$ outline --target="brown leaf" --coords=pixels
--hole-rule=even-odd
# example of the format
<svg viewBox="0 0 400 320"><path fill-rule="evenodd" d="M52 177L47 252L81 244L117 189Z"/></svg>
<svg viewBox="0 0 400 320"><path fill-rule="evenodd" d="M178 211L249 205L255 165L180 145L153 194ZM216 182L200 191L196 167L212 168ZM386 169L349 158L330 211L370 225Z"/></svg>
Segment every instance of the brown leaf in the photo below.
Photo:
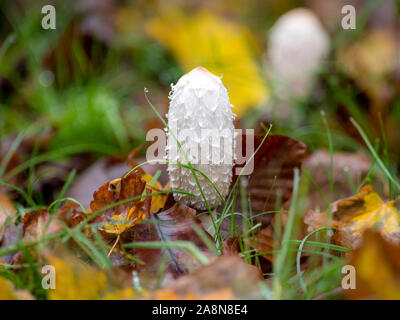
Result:
<svg viewBox="0 0 400 320"><path fill-rule="evenodd" d="M62 205L60 209L58 211L58 215L67 223L70 228L72 228L76 226L86 218L88 218L86 214L80 210L80 208L78 204L72 201L65 201Z"/></svg>
<svg viewBox="0 0 400 320"><path fill-rule="evenodd" d="M167 242L180 241L189 241L195 245L207 256L213 258L208 248L194 230L195 226L202 230L206 236L209 236L202 227L200 222L195 215L196 211L183 205L177 203L169 209L153 215L151 220L147 219L146 223L142 223L126 231L121 237L121 242L126 243L149 241L163 241ZM181 275L185 274L196 268L201 264L188 253L178 248L158 249L135 248L125 249L130 254L143 261L145 265L129 263L128 267L144 271L146 275L153 278L157 271L164 253L167 257L166 277L164 282ZM120 251L110 256L119 265L124 265Z"/></svg>
<svg viewBox="0 0 400 320"><path fill-rule="evenodd" d="M277 200L278 192L281 196L281 203L285 202L291 197L293 185L294 169L300 168L306 152L306 146L301 142L283 135L269 135L264 142L254 157L254 170L250 176L246 190L251 202L252 212L255 214L276 209L275 206ZM263 137L255 135L254 150L256 150L261 144ZM246 150L246 138L242 136L242 150ZM238 199L241 199L239 194ZM234 179L236 181L237 175Z"/></svg>
<svg viewBox="0 0 400 320"><path fill-rule="evenodd" d="M24 217L20 220L23 222L23 236L24 240L34 240L39 237L47 235L56 233L62 230L62 228L58 220L58 217L53 217L49 224L50 214L46 209L39 209L39 210L26 213Z"/></svg>
<svg viewBox="0 0 400 320"><path fill-rule="evenodd" d="M228 238L223 241L223 255L238 255L240 251L240 249L238 237L233 237L235 238Z"/></svg>
<svg viewBox="0 0 400 320"><path fill-rule="evenodd" d="M120 234L122 232L143 220L147 216L149 215L151 198L147 197L143 200L139 199L125 203L106 210L94 219L97 222L105 222L105 227L101 230L108 232ZM93 197L94 200L90 202L90 207L93 213L109 205L132 198L142 196L146 183L136 173L132 173L127 176L106 183L96 191L94 192ZM124 221L116 221L116 217L120 217L118 218ZM115 226L114 230L111 226Z"/></svg>
<svg viewBox="0 0 400 320"><path fill-rule="evenodd" d="M177 203L172 208L154 215L158 232L160 236L160 240L167 241L188 241L196 245L204 253L211 257L208 247L204 243L202 239L198 235L194 229L194 226L203 231L206 236L212 241L212 239L202 227L201 222L196 217L196 211L193 209ZM177 274L186 273L199 266L199 262L195 260L192 256L182 250L172 248L170 254L175 263L171 265L171 272Z"/></svg>
<svg viewBox="0 0 400 320"><path fill-rule="evenodd" d="M300 168L303 160L306 154L306 146L301 142L283 135L269 135L255 155L254 160L254 169L250 176L243 176L239 179L247 179L248 181L246 188L246 200L250 199L252 216L268 211L278 210L281 208L275 208L279 196L281 205L288 201L292 195L294 172L294 168ZM225 218L221 225L220 232L223 236L230 235L231 225L231 218ZM264 225L269 225L273 216L269 213L253 218L253 224L260 222ZM242 208L241 201L243 194L240 187L238 186L236 209L246 214ZM264 137L256 135L254 138L254 152L259 147ZM239 172L244 164L234 166L234 174L233 181L237 181L238 175L235 174ZM242 218L239 216L235 216L236 224L240 232ZM242 153L246 148L246 136L242 135ZM247 162L252 153L246 155ZM243 155L237 154L238 159ZM238 148L236 153L240 153Z"/></svg>
<svg viewBox="0 0 400 320"><path fill-rule="evenodd" d="M188 275L179 278L170 286L151 294L146 298L155 299L247 299L254 299L261 298L259 283L263 278L258 269L245 263L242 259L236 256L225 256L217 259L212 263L199 269Z"/></svg>
<svg viewBox="0 0 400 320"><path fill-rule="evenodd" d="M271 226L268 226L264 228L254 237L249 238L248 241L251 247L256 249L258 253L263 253L262 257L273 263L273 254L268 252L270 252L274 250L274 241L273 237L274 235L273 230Z"/></svg>

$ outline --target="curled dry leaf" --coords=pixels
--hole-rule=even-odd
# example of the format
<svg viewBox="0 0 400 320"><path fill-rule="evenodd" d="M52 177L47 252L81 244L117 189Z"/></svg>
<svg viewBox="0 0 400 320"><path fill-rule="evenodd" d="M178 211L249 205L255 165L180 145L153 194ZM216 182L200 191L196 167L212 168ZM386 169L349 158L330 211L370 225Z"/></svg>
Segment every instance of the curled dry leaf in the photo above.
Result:
<svg viewBox="0 0 400 320"><path fill-rule="evenodd" d="M399 243L400 239L400 221L399 204L394 201L384 202L380 197L373 189L371 185L367 185L360 189L359 193L351 197L340 200L332 204L332 227L337 230L332 239L339 244L353 249L357 246L363 232L368 229L375 229L388 240L394 242ZM311 230L328 226L328 220L329 216L327 212L321 213L310 210L306 213L305 223L309 225Z"/></svg>
<svg viewBox="0 0 400 320"><path fill-rule="evenodd" d="M76 226L86 218L87 216L85 213L80 210L80 208L78 204L72 201L65 201L57 212L57 213L63 220L65 222L68 224L68 227L72 228Z"/></svg>
<svg viewBox="0 0 400 320"><path fill-rule="evenodd" d="M400 246L386 240L379 232L368 230L362 235L362 244L355 250L349 263L350 265L354 266L356 278L355 280L356 288L351 290L345 290L346 294L349 299L392 299L396 300L400 299Z"/></svg>
<svg viewBox="0 0 400 320"><path fill-rule="evenodd" d="M23 222L23 240L34 240L39 237L47 235L56 233L62 230L62 226L58 220L58 217L51 217L50 213L45 209L39 209L39 210L26 213L24 217L20 220Z"/></svg>
<svg viewBox="0 0 400 320"><path fill-rule="evenodd" d="M1 244L3 248L6 247L11 246L21 239L27 242L36 240L40 237L56 233L62 231L62 224L66 224L72 228L79 224L87 215L78 209L79 206L75 203L71 201L66 201L52 216L47 209L41 209L34 211L27 212L21 219L21 223L17 224L12 223L5 228ZM22 257L22 252L19 251L14 253L1 257L0 261L10 264L19 264Z"/></svg>
<svg viewBox="0 0 400 320"><path fill-rule="evenodd" d="M95 219L96 222L104 223L104 225L99 228L107 233L120 234L129 228L141 222L145 217L149 215L150 210L151 198L146 196L144 199L133 200L106 210ZM93 194L93 200L89 205L93 213L108 206L118 202L141 196L145 188L146 182L141 179L137 174L132 173L124 177L106 183L96 191Z"/></svg>
<svg viewBox="0 0 400 320"><path fill-rule="evenodd" d="M256 299L261 297L259 282L263 279L259 270L254 266L246 264L242 259L237 256L225 256L217 259L211 264L198 269L192 273L175 280L174 284L170 286L151 294L145 298L154 299L211 299Z"/></svg>

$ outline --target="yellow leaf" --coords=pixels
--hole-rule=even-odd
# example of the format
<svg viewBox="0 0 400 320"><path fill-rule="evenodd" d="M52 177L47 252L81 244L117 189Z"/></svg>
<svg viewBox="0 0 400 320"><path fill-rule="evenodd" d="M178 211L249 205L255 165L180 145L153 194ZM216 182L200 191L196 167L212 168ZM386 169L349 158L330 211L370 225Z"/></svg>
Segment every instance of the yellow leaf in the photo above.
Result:
<svg viewBox="0 0 400 320"><path fill-rule="evenodd" d="M362 245L356 250L355 250L349 263L355 268L356 274L356 290L345 290L350 299L400 299L400 247L385 240L379 233L368 230L363 235Z"/></svg>
<svg viewBox="0 0 400 320"><path fill-rule="evenodd" d="M6 194L0 194L0 239L4 231L5 223L6 222L8 217L14 217L16 212L16 210L8 195Z"/></svg>
<svg viewBox="0 0 400 320"><path fill-rule="evenodd" d="M47 259L50 265L54 266L56 273L56 288L49 291L49 299L54 300L86 300L99 299L101 296L101 291L104 290L107 284L107 279L105 273L99 270L97 270L74 259L74 261L69 260L65 261L53 255L48 255Z"/></svg>
<svg viewBox="0 0 400 320"><path fill-rule="evenodd" d="M242 26L207 12L200 12L188 17L180 12L174 11L149 21L146 26L147 33L163 44L175 57L186 73L198 66L203 66L214 74L223 76L222 80L228 91L231 101L234 106L233 112L239 116L243 116L247 111L265 101L268 97L267 86L260 73L257 65L253 58L255 53L252 46L253 42L250 32Z"/></svg>
<svg viewBox="0 0 400 320"><path fill-rule="evenodd" d="M114 292L106 293L103 299L108 300L130 300L134 298L135 296L135 291L131 288L124 288L126 289L121 289Z"/></svg>
<svg viewBox="0 0 400 320"><path fill-rule="evenodd" d="M141 177L134 173L130 173L130 174L121 178L106 183L94 192L94 199L90 204L92 211L100 210L114 203L136 197L141 197L145 189L146 183ZM151 200L149 197L145 198L141 200L131 201L103 211L105 212L98 218L105 222L101 229L107 233L120 234L129 228L141 222L147 215L149 213Z"/></svg>
<svg viewBox="0 0 400 320"><path fill-rule="evenodd" d="M105 232L115 234L120 234L131 227L141 222L146 216L146 212L139 208L132 206L129 210L128 214L126 216L124 213L115 215L112 216L111 221L107 220L105 225L102 228Z"/></svg>
<svg viewBox="0 0 400 320"><path fill-rule="evenodd" d="M13 290L12 284L4 278L0 277L0 300L16 300L17 298L14 293Z"/></svg>
<svg viewBox="0 0 400 320"><path fill-rule="evenodd" d="M152 193L170 189L169 188L169 181L165 188L163 188L161 184L158 181L152 182L153 178L154 177L147 173L144 173L141 178L145 181L147 182L146 187L150 188L150 189ZM160 194L152 196L151 203L151 210L150 208L151 213L153 213L157 212L164 207L164 205L167 199L168 194Z"/></svg>
<svg viewBox="0 0 400 320"><path fill-rule="evenodd" d="M384 202L380 197L373 189L371 185L367 185L360 189L359 193L351 197L340 200L336 202L332 205L332 210L333 216L332 227L336 228L338 232L334 238L341 244L351 247L354 247L364 231L368 229L375 229L387 239L397 243L400 239L400 213L395 201ZM314 228L324 227L328 226L328 213L320 213L309 211L304 221Z"/></svg>

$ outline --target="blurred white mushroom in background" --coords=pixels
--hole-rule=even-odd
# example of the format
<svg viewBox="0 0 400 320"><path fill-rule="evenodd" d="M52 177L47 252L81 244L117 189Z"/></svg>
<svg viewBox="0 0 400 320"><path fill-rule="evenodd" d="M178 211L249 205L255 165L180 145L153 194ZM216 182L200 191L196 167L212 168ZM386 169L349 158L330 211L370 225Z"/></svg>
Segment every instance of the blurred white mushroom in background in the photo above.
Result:
<svg viewBox="0 0 400 320"><path fill-rule="evenodd" d="M311 10L303 8L296 8L286 13L279 18L271 30L268 43L267 62L271 75L271 81L276 97L280 100L286 100L292 98L301 98L307 96L310 92L314 75L320 66L322 61L327 57L330 47L330 41L329 36L325 30L317 17Z"/></svg>

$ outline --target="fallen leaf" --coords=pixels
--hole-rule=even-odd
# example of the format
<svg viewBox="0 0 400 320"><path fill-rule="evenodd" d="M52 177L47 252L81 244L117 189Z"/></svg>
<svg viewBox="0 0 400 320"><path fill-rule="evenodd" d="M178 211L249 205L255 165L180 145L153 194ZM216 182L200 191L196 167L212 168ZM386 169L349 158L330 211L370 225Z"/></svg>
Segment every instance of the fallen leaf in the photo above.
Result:
<svg viewBox="0 0 400 320"><path fill-rule="evenodd" d="M21 220L23 223L23 239L27 241L30 240L34 240L39 237L56 233L62 230L62 227L58 220L58 217L52 217L51 222L48 221L51 217L49 212L45 209L39 209L39 210L26 213Z"/></svg>
<svg viewBox="0 0 400 320"><path fill-rule="evenodd" d="M104 226L99 228L107 233L120 234L135 225L141 222L149 213L151 200L150 196L145 198L127 202L106 210L100 215L94 219L97 222L104 222ZM131 173L128 175L106 183L96 191L93 194L93 201L89 204L93 213L105 207L121 201L127 200L131 198L138 197L142 195L145 188L146 182L141 179L136 173Z"/></svg>
<svg viewBox="0 0 400 320"><path fill-rule="evenodd" d="M135 157L139 149L133 149L128 156L128 160L131 170L135 169L133 172L142 178L146 183L146 188L152 193L159 192L165 190L169 190L170 186L169 179L164 188L158 180L153 181L153 175L157 174L157 169L162 169L161 174L166 171L166 165L161 166L158 164L146 164L139 167L137 161ZM150 212L153 213L157 212L164 207L168 194L160 194L152 196L152 200ZM146 169L149 171L147 173Z"/></svg>
<svg viewBox="0 0 400 320"><path fill-rule="evenodd" d="M30 292L26 290L24 290L16 289L14 285L11 282L0 276L0 300L34 300L34 298Z"/></svg>
<svg viewBox="0 0 400 320"><path fill-rule="evenodd" d="M254 170L248 179L248 183L246 187L246 194L250 201L253 214L259 214L267 211L276 210L277 199L279 196L281 204L285 203L292 195L294 173L294 168L300 168L306 153L306 146L301 142L283 135L269 135L255 155L254 160ZM254 150L258 149L264 137L255 135L254 138ZM261 220L266 224L270 219L270 215L266 215L256 220ZM246 139L244 135L242 138L242 150L246 150ZM240 188L239 189L237 200L239 207L241 197ZM236 170L242 166L236 166L233 170ZM234 176L234 181L236 180L238 176ZM240 179L247 178L243 175Z"/></svg>
<svg viewBox="0 0 400 320"><path fill-rule="evenodd" d="M263 279L261 274L255 266L248 265L240 258L236 256L225 256L217 259L212 263L197 270L188 275L179 278L170 286L150 294L147 298L152 299L170 299L174 300L183 299L207 299L211 300L216 299L220 300L241 299L260 299L261 297L259 282Z"/></svg>
<svg viewBox="0 0 400 320"><path fill-rule="evenodd" d="M271 226L267 226L259 231L256 236L247 239L248 242L251 247L257 250L257 253L261 254L262 257L273 263L273 253L269 253L274 250L274 234L273 230Z"/></svg>
<svg viewBox="0 0 400 320"><path fill-rule="evenodd" d="M386 240L379 232L368 230L363 234L361 246L353 252L349 265L354 266L356 278L355 280L356 289L344 290L349 299L385 299L396 300L400 299L400 246Z"/></svg>
<svg viewBox="0 0 400 320"><path fill-rule="evenodd" d="M332 239L339 244L353 249L357 246L363 232L368 229L373 229L378 231L387 240L398 243L400 240L400 219L399 206L398 202L390 201L385 203L373 189L371 185L367 185L360 189L359 193L351 197L340 200L332 204L332 227L337 229ZM328 226L328 212L321 213L310 210L307 212L304 222L310 226L309 231L315 229Z"/></svg>
<svg viewBox="0 0 400 320"><path fill-rule="evenodd" d="M57 213L63 220L63 221L67 223L70 228L72 228L76 226L84 220L87 216L88 215L83 212L82 212L80 207L76 202L70 201L65 201L62 205L57 212Z"/></svg>
<svg viewBox="0 0 400 320"><path fill-rule="evenodd" d="M17 298L13 291L12 283L11 283L4 278L2 277L0 277L0 300L16 300Z"/></svg>
<svg viewBox="0 0 400 320"><path fill-rule="evenodd" d="M15 216L16 210L7 193L0 193L0 239L1 239L5 228L5 224L9 218L13 218Z"/></svg>
<svg viewBox="0 0 400 320"><path fill-rule="evenodd" d="M211 238L203 228L200 222L196 217L196 210L177 203L168 209L159 213L151 215L152 219L146 219L146 223L142 223L126 231L121 237L121 243L127 244L131 243L160 241L169 243L177 241L187 241L192 243L207 257L212 260L213 256L204 242L195 231L196 226L205 236ZM179 276L186 274L199 267L201 263L185 250L176 247L161 249L139 248L125 248L127 253L144 262L144 264L124 260L120 251L117 246L117 250L110 255L114 265L127 266L142 272L142 279L148 278L150 282L154 282L161 262L164 256L166 260L164 279L162 279L163 283L170 281Z"/></svg>
<svg viewBox="0 0 400 320"><path fill-rule="evenodd" d="M90 266L85 264L77 259L71 257L67 260L62 259L52 254L47 254L46 259L50 265L54 266L56 273L56 288L49 291L48 299L53 300L98 300L107 286L107 278L105 273Z"/></svg>
<svg viewBox="0 0 400 320"><path fill-rule="evenodd" d="M142 177L143 180L146 181L146 188L150 190L151 193L154 193L170 189L170 184L168 181L168 184L164 187L162 187L161 183L157 181L152 182L153 178L154 177L147 173L145 173ZM167 199L168 194L159 194L152 196L151 208L150 211L151 213L155 213L159 211L163 208Z"/></svg>

